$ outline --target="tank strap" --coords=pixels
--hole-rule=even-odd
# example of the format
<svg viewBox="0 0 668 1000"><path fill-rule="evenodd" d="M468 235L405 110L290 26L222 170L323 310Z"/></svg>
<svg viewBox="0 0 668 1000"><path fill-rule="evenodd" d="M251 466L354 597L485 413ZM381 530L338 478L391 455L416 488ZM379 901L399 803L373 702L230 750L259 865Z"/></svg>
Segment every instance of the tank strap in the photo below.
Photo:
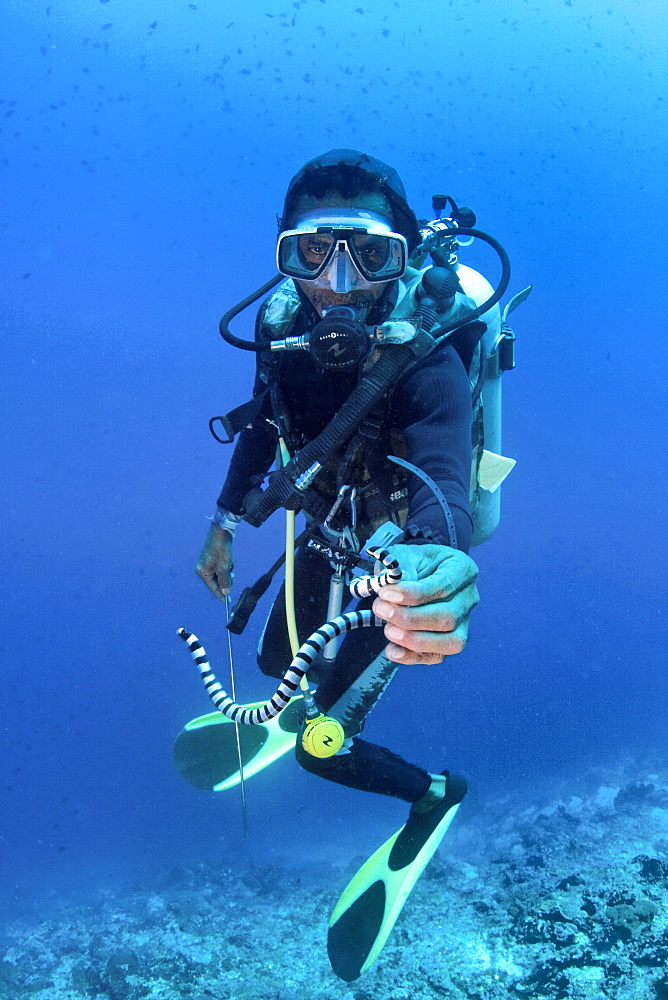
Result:
<svg viewBox="0 0 668 1000"><path fill-rule="evenodd" d="M449 341L454 347L461 359L468 374L471 375L471 367L476 353L476 349L487 329L487 326L485 322L478 320L469 324L454 331L449 338Z"/></svg>

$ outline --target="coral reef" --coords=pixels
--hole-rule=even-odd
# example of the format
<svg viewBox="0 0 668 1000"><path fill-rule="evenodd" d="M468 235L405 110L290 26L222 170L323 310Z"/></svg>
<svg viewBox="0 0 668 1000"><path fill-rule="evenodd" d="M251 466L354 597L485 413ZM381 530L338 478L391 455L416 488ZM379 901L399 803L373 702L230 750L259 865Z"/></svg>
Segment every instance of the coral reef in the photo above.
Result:
<svg viewBox="0 0 668 1000"><path fill-rule="evenodd" d="M452 856L446 843L420 880L375 968L357 983L343 984L331 974L324 946L327 918L335 899L360 859L353 860L347 873L333 867L268 873L261 865L234 872L218 863L175 869L152 883L106 894L90 904L64 907L58 916L40 923L17 922L5 928L0 939L0 999L5 1000L185 1000L439 1000L585 1000L668 1000L668 790L656 779L600 789L595 793L508 815L485 830L485 844L472 861ZM468 837L480 841L482 832L462 812L456 842L460 855Z"/></svg>

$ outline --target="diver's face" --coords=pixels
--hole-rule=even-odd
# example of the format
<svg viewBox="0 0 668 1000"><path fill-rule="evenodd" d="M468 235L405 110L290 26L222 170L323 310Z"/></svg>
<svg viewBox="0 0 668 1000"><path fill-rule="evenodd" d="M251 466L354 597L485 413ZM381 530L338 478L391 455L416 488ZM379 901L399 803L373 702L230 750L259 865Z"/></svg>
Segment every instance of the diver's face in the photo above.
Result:
<svg viewBox="0 0 668 1000"><path fill-rule="evenodd" d="M350 272L347 291L337 291L332 285L332 281L327 272L316 281L295 279L297 284L321 317L330 309L339 306L349 306L355 309L359 318L363 321L391 282L376 281L370 282L363 279L354 269L352 263L348 265ZM387 218L388 226L392 226L392 211L389 203L383 195L374 193L361 195L354 199L345 199L333 191L320 200L304 194L296 205L296 213L334 210L340 208L374 212ZM323 260L328 248L319 244L317 235L304 236L305 244L301 250L307 260L316 267ZM368 235L361 242L369 243L362 250L371 260L377 251L374 235Z"/></svg>
<svg viewBox="0 0 668 1000"><path fill-rule="evenodd" d="M315 282L294 279L321 317L330 309L336 306L351 306L356 310L358 317L363 321L371 310L372 306L380 297L387 286L389 282L378 282L370 284L368 288L356 288L344 293L335 292L330 288L318 286Z"/></svg>

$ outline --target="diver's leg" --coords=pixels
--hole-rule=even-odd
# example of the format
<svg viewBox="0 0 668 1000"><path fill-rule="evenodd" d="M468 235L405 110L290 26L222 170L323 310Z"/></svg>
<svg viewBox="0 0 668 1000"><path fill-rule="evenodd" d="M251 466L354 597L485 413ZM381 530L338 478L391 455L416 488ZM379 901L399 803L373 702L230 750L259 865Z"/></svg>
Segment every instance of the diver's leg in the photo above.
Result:
<svg viewBox="0 0 668 1000"><path fill-rule="evenodd" d="M346 739L342 750L333 757L321 759L310 756L297 740L296 752L297 760L304 769L334 782L358 789L396 797L415 804L427 794L432 784L432 776L426 771L412 764L385 748L371 744L359 738L366 717L382 695L400 665L388 659L383 651L387 643L382 627L372 627L353 631L344 639L333 667L325 673L316 693L316 701L322 711L338 720L343 727ZM361 609L370 607L373 599L369 598L357 605Z"/></svg>
<svg viewBox="0 0 668 1000"><path fill-rule="evenodd" d="M309 772L336 783L360 790L399 798L407 802L414 803L426 796L432 785L432 776L426 771L412 764L383 747L373 745L357 737L347 740L343 750L333 757L322 759L313 757L304 750L298 738L296 746L296 758L300 765Z"/></svg>
<svg viewBox="0 0 668 1000"><path fill-rule="evenodd" d="M341 721L346 738L342 752L328 759L317 759L306 753L298 739L296 750L297 758L302 767L329 780L358 789L396 797L414 804L428 793L432 779L428 772L408 762L385 748L373 745L359 738L366 717L387 687L399 666L384 655L386 641L382 627L372 627L352 631L342 642L336 659L332 665L319 661L316 668L321 678L315 697L319 708ZM300 643L326 621L331 567L321 556L302 545L296 554L295 571L295 607ZM283 584L280 589L271 611L258 648L258 665L267 676L282 677L292 659L285 615ZM374 598L368 598L357 605L359 609L370 608Z"/></svg>

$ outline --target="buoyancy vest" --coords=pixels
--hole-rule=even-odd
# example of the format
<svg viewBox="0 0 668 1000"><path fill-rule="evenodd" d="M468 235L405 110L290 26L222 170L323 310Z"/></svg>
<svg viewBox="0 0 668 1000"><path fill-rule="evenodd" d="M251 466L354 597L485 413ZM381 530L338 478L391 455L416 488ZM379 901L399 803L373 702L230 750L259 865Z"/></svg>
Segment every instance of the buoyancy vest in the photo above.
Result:
<svg viewBox="0 0 668 1000"><path fill-rule="evenodd" d="M512 338L512 331L502 323L500 310L497 304L478 319L485 324L484 333L467 341L457 329L451 339L467 370L472 394L472 444L469 498L473 523L472 545L480 544L493 534L500 520L500 485L516 462L501 455L501 376L504 368L499 362L499 350L504 339ZM359 527L360 541L370 535L380 522L391 517L403 527L407 512L406 472L389 461L381 484L376 470L367 468L358 470L362 517ZM288 337L302 305L294 284L289 278L272 294L263 307L262 334L272 340ZM448 311L439 316L439 325L445 325L466 314L489 298L493 290L485 278L472 268L458 264L456 270L462 291L456 293ZM397 302L388 320L409 320L416 312L418 304L416 292L426 268L420 271L409 267L404 278L400 282ZM318 489L334 501L340 477L338 460L325 467L318 477ZM390 439L391 453L406 457L401 433L393 431ZM358 433L363 437L369 434L373 421L367 420Z"/></svg>

